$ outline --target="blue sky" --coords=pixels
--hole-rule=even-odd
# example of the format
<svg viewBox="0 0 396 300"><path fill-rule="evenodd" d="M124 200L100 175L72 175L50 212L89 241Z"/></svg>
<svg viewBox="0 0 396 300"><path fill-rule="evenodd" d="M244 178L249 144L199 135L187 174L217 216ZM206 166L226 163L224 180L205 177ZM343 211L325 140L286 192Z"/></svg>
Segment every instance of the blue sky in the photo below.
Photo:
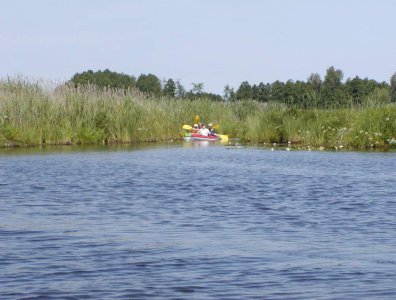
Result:
<svg viewBox="0 0 396 300"><path fill-rule="evenodd" d="M65 81L78 71L106 69L137 76L143 73L153 73L161 79L168 78L178 79L189 90L192 83L204 82L204 91L222 93L225 83L237 88L241 82L246 80L252 83L294 80L305 80L312 73L318 73L323 77L327 68L333 66L344 71L344 79L355 76L366 77L380 81L388 81L396 69L396 51L395 24L396 0L274 0L270 1L262 0L114 0L110 1L96 0L34 0L15 0L0 2L0 77L23 75L29 78L59 82Z"/></svg>

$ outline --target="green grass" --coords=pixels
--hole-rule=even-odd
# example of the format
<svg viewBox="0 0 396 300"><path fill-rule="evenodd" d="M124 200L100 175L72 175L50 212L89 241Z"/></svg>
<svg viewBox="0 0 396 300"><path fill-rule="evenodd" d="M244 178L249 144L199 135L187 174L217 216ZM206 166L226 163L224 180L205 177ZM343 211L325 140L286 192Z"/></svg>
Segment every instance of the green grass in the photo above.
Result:
<svg viewBox="0 0 396 300"><path fill-rule="evenodd" d="M396 106L388 104L384 100L384 95L372 96L364 107L349 109L306 109L291 107L277 103L260 103L253 101L243 101L227 103L202 99L194 100L159 98L148 97L134 90L127 91L108 89L99 89L93 86L80 87L76 89L64 86L45 91L40 85L21 80L0 81L0 147L21 145L62 144L91 144L114 143L155 142L180 139L184 130L180 127L184 124L192 125L194 116L198 114L203 122L220 124L221 133L255 144L274 143L290 143L296 147L327 148L387 148L396 146Z"/></svg>

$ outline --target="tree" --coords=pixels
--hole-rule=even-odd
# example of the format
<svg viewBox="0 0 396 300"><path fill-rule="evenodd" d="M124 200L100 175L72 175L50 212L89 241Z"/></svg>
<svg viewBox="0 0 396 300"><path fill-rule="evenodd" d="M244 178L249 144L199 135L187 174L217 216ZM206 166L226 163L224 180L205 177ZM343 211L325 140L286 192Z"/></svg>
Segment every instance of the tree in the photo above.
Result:
<svg viewBox="0 0 396 300"><path fill-rule="evenodd" d="M286 103L290 105L292 104L296 104L297 101L295 100L294 95L294 81L290 79L284 84L283 89L283 99L284 103Z"/></svg>
<svg viewBox="0 0 396 300"><path fill-rule="evenodd" d="M348 78L345 84L345 89L348 95L348 96L352 97L353 100L355 104L361 104L368 95L373 93L375 89L380 88L384 88L382 85L374 80L369 80L368 78L362 79L357 76L356 76L352 79Z"/></svg>
<svg viewBox="0 0 396 300"><path fill-rule="evenodd" d="M191 93L196 94L201 94L203 91L204 84L202 83L192 83L193 87L191 91Z"/></svg>
<svg viewBox="0 0 396 300"><path fill-rule="evenodd" d="M85 71L81 73L77 73L73 76L69 82L75 86L82 85L92 84L101 87L119 88L123 89L134 88L136 85L136 80L134 76L130 76L122 73L111 72L108 68L107 70L94 72L91 70Z"/></svg>
<svg viewBox="0 0 396 300"><path fill-rule="evenodd" d="M213 93L207 93L205 92L199 95L200 98L206 98L213 101L223 101L223 99L220 95Z"/></svg>
<svg viewBox="0 0 396 300"><path fill-rule="evenodd" d="M346 100L345 94L342 86L343 73L340 69L336 70L332 65L331 67L327 69L324 81L323 82L323 101L324 101L323 105L326 107L330 107L333 105L343 105Z"/></svg>
<svg viewBox="0 0 396 300"><path fill-rule="evenodd" d="M192 83L193 87L189 92L185 93L185 97L189 99L208 99L214 101L222 101L223 99L220 95L212 93L208 93L203 91L203 83Z"/></svg>
<svg viewBox="0 0 396 300"><path fill-rule="evenodd" d="M165 96L171 97L175 97L176 93L176 84L173 79L168 79L164 85L163 92Z"/></svg>
<svg viewBox="0 0 396 300"><path fill-rule="evenodd" d="M278 80L271 84L271 99L272 101L281 102L285 102L285 89L284 86L286 85Z"/></svg>
<svg viewBox="0 0 396 300"><path fill-rule="evenodd" d="M352 79L348 78L345 84L346 90L350 96L351 96L355 103L361 103L362 101L362 81L357 75L356 77Z"/></svg>
<svg viewBox="0 0 396 300"><path fill-rule="evenodd" d="M251 89L251 98L254 100L258 100L259 98L259 87L255 84L254 84Z"/></svg>
<svg viewBox="0 0 396 300"><path fill-rule="evenodd" d="M391 76L390 81L390 94L391 102L396 102L396 73L395 73Z"/></svg>
<svg viewBox="0 0 396 300"><path fill-rule="evenodd" d="M224 87L223 98L226 101L230 101L234 100L235 96L235 93L233 88L231 88L228 84Z"/></svg>
<svg viewBox="0 0 396 300"><path fill-rule="evenodd" d="M270 94L271 88L269 84L265 84L262 82L260 82L258 86L258 100L264 102L268 102L270 99Z"/></svg>
<svg viewBox="0 0 396 300"><path fill-rule="evenodd" d="M248 99L252 99L252 88L248 81L243 81L237 91L235 96L237 100Z"/></svg>
<svg viewBox="0 0 396 300"><path fill-rule="evenodd" d="M158 96L162 93L161 87L161 83L159 79L155 75L151 74L145 75L146 74L141 74L138 79L136 84L138 89L142 92L156 96Z"/></svg>
<svg viewBox="0 0 396 300"><path fill-rule="evenodd" d="M319 93L320 92L320 88L322 83L321 76L317 73L313 73L308 77L307 82L315 92Z"/></svg>
<svg viewBox="0 0 396 300"><path fill-rule="evenodd" d="M175 90L176 97L181 98L185 98L186 94L186 91L182 84L181 85L180 80L177 80L176 83L176 92Z"/></svg>
<svg viewBox="0 0 396 300"><path fill-rule="evenodd" d="M343 73L340 69L336 70L332 65L331 67L327 69L324 81L324 85L325 85L331 89L334 90L340 86L343 78Z"/></svg>

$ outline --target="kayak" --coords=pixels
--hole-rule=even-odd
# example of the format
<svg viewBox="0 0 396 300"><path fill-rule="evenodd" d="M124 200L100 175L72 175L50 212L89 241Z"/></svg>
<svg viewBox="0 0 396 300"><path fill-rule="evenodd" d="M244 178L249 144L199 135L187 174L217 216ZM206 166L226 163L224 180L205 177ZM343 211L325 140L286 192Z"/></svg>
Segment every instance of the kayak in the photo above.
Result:
<svg viewBox="0 0 396 300"><path fill-rule="evenodd" d="M184 136L184 139L187 141L191 140L192 141L219 141L221 140L219 136L207 136L195 133L189 134L191 133L189 133Z"/></svg>
<svg viewBox="0 0 396 300"><path fill-rule="evenodd" d="M212 135L208 136L202 135L200 134L192 133L190 137L190 139L194 141L194 140L205 141L218 141L221 139L217 136Z"/></svg>
<svg viewBox="0 0 396 300"><path fill-rule="evenodd" d="M184 140L187 141L215 141L228 142L228 135L221 134L209 135L210 136L202 135L197 133L185 132L184 136ZM194 128L189 125L184 125L181 127L185 130L189 130L189 131L193 129Z"/></svg>

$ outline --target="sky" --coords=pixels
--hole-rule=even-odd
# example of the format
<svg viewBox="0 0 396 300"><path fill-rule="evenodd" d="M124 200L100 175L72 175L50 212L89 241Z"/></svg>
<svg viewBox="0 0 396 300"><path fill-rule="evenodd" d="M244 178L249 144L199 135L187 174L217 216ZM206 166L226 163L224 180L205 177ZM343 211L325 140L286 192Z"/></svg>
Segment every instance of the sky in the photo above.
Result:
<svg viewBox="0 0 396 300"><path fill-rule="evenodd" d="M95 71L104 69L136 76L151 73L163 80L170 78L180 81L188 91L194 83L204 83L204 91L222 94L226 83L237 89L243 80L253 84L292 80L306 80L311 73L319 73L323 78L328 68L332 66L343 71L345 79L357 76L387 82L396 71L396 51L395 24L396 1L391 0L206 0L53 0L0 0L0 78L22 76L31 80L51 81L60 83L69 79L76 73L91 69Z"/></svg>

